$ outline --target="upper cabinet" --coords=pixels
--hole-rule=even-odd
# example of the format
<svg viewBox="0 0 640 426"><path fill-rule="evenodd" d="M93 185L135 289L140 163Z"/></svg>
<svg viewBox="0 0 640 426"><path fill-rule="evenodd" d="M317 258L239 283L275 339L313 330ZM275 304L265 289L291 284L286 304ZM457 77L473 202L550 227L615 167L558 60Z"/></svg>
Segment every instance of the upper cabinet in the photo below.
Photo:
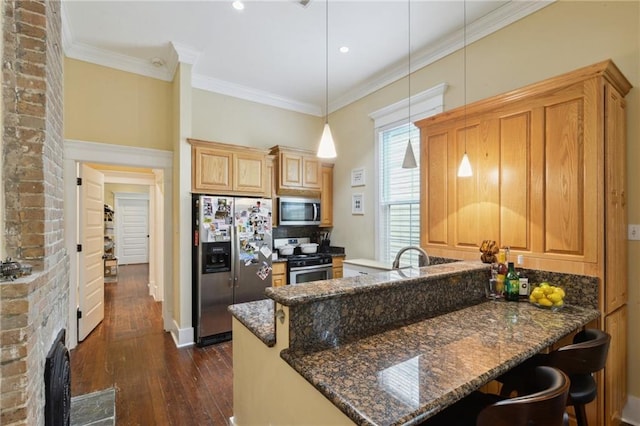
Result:
<svg viewBox="0 0 640 426"><path fill-rule="evenodd" d="M268 174L267 165L268 156L266 151L247 147L188 139L192 147L192 193L213 193L223 195L242 195L271 197L271 178Z"/></svg>
<svg viewBox="0 0 640 426"><path fill-rule="evenodd" d="M321 163L314 153L310 151L287 147L279 146L275 146L271 148L271 154L275 156L277 165L276 182L276 191L278 195L300 195L301 191L314 192L319 195L321 187Z"/></svg>
<svg viewBox="0 0 640 426"><path fill-rule="evenodd" d="M612 62L607 61L505 94L477 102L418 122L421 133L422 192L424 201L421 205L421 245L435 254L476 253L482 240L493 239L515 251L525 253L533 266L555 267L568 261L576 262L573 272L596 274L599 268L605 212L603 194L615 193L619 204L624 203L624 178L611 176L605 180L605 174L624 173L624 161L618 150L624 151L624 96L631 87ZM473 177L457 178L457 166L466 149L472 165ZM622 228L618 227L615 239L623 238ZM605 157L605 149L612 153Z"/></svg>

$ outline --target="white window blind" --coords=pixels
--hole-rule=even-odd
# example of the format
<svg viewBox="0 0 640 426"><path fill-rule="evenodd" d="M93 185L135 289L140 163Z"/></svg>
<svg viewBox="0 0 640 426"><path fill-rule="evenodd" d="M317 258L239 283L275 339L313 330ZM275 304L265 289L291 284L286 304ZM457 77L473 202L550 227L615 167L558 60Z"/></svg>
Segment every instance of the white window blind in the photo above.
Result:
<svg viewBox="0 0 640 426"><path fill-rule="evenodd" d="M407 123L400 126L381 131L379 137L379 174L380 178L379 187L379 218L380 232L378 240L380 261L391 263L401 248L410 245L419 245L420 239L420 207L419 130L412 124ZM419 168L411 169L402 169L402 164L407 144L410 139ZM418 266L418 256L416 251L410 251L402 256L401 266Z"/></svg>
<svg viewBox="0 0 640 426"><path fill-rule="evenodd" d="M420 199L420 162L419 130L408 121L413 122L442 112L444 107L444 93L448 87L446 83L442 83L406 99L384 107L369 114L375 124L377 165L376 196L378 208L376 212L376 259L389 265L401 248L410 245L420 245L420 219L419 215ZM402 169L402 163L409 138L419 166L415 169ZM413 250L404 254L401 260L401 266L418 265L418 254ZM411 106L411 120L407 120L409 113L409 101Z"/></svg>

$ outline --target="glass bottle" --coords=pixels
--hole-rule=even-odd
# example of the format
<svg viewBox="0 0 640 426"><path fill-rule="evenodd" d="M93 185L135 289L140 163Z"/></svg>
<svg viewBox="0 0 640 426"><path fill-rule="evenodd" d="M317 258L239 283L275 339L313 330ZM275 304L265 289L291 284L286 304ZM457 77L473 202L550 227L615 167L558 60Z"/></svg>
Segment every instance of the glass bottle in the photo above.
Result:
<svg viewBox="0 0 640 426"><path fill-rule="evenodd" d="M504 294L505 289L505 285L507 270L506 259L506 255L504 251L500 251L497 255L497 272L496 276L497 282L497 290L500 295Z"/></svg>
<svg viewBox="0 0 640 426"><path fill-rule="evenodd" d="M515 270L514 263L509 261L508 266L508 270L507 274L505 278L505 299L511 301L519 301L519 278Z"/></svg>
<svg viewBox="0 0 640 426"><path fill-rule="evenodd" d="M529 281L525 271L523 269L523 256L519 255L517 258L517 262L518 266L517 273L519 277L519 291L520 299L524 300L528 300L530 294Z"/></svg>

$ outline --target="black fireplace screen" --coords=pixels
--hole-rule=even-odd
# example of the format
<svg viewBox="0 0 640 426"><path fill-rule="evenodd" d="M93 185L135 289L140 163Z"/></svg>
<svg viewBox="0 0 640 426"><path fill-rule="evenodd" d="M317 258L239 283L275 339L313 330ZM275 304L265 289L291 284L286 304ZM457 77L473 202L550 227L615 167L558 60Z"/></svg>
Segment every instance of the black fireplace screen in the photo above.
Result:
<svg viewBox="0 0 640 426"><path fill-rule="evenodd" d="M65 345L66 330L61 330L53 344L46 358L45 369L45 426L69 426L70 421L71 384L70 371L70 361L69 352Z"/></svg>

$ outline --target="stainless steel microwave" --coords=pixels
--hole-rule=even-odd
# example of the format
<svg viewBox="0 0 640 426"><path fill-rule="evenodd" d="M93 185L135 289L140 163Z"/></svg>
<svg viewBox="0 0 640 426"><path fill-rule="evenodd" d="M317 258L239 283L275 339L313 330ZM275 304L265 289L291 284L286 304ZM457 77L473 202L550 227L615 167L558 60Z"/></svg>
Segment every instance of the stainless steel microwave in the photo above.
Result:
<svg viewBox="0 0 640 426"><path fill-rule="evenodd" d="M278 203L279 209L278 211L279 225L320 225L321 216L321 207L319 199L315 199L296 197L280 197Z"/></svg>

